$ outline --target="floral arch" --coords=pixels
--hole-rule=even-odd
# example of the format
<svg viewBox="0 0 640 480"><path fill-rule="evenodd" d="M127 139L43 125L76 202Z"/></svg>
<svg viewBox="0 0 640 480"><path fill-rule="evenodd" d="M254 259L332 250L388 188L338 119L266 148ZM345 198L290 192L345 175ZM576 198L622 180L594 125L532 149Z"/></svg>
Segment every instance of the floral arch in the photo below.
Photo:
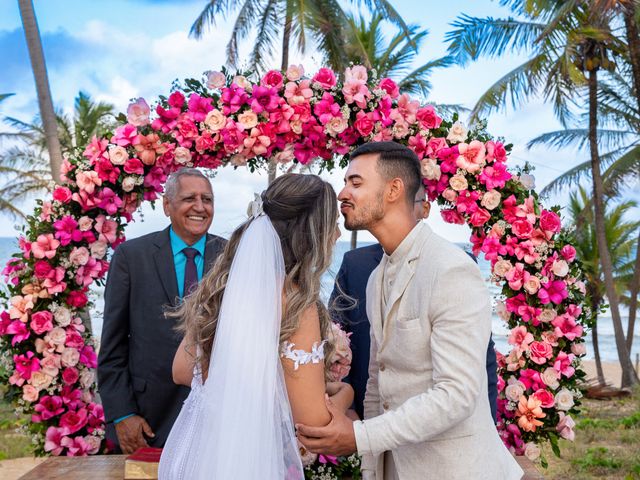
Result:
<svg viewBox="0 0 640 480"><path fill-rule="evenodd" d="M365 141L393 140L410 146L421 159L424 185L430 199L439 202L445 222L470 225L474 254L483 254L492 263L492 280L503 287L496 311L509 324L511 352L499 356L499 430L505 444L516 453L539 456L538 443L549 440L556 451L558 437L573 438L573 419L580 401L578 382L585 374L579 369L579 357L584 356L585 314L582 309L585 292L575 251L562 231L558 208L544 209L532 188L528 173L507 170L509 146L491 138L482 127L469 131L459 122L441 119L434 108L401 94L392 79L370 79L364 66L348 68L342 81L327 67L306 78L301 67L292 66L285 72L269 71L255 84L243 76L209 71L206 82L187 79L183 85L176 85L168 98L160 97L153 116L145 99L138 99L118 119L121 124L110 138L94 138L87 147L64 159L63 184L56 187L51 198L40 201L19 240L19 250L3 269L9 292L7 307L0 315L1 369L17 412L32 415L27 429L39 455L82 455L99 453L103 448L104 418L102 407L94 401L96 357L95 342L79 317L86 304L89 285L103 282L108 269L107 252L124 240L124 227L143 201L155 201L168 174L184 165L215 169L226 165L260 167L269 157L280 163L318 161L328 170L345 163L343 156Z"/></svg>

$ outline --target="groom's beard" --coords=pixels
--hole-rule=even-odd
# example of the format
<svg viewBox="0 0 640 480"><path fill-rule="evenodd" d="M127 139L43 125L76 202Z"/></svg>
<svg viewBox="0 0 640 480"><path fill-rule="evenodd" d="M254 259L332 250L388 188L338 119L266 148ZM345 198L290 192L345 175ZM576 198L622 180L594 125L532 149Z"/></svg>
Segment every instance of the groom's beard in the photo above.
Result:
<svg viewBox="0 0 640 480"><path fill-rule="evenodd" d="M384 210L383 208L382 195L376 196L376 200L375 204L356 207L352 204L348 202L343 202L352 206L348 215L344 215L344 225L346 229L350 231L357 230L367 230L376 223L380 221L384 216Z"/></svg>

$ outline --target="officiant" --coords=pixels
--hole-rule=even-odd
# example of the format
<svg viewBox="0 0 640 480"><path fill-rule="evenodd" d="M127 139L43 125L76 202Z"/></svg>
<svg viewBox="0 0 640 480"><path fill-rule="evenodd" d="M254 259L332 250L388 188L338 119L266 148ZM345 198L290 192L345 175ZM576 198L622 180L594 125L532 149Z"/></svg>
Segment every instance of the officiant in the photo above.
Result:
<svg viewBox="0 0 640 480"><path fill-rule="evenodd" d="M167 228L123 243L115 250L111 263L105 291L104 318L98 364L98 384L107 423L107 438L117 443L124 454L145 446L162 447L189 391L187 387L176 385L172 379L172 362L181 338L175 330L175 320L164 316L165 310L175 305L191 291L223 250L227 240L207 233L214 215L214 196L209 179L195 168L184 168L171 174L166 182L163 208L171 223Z"/></svg>

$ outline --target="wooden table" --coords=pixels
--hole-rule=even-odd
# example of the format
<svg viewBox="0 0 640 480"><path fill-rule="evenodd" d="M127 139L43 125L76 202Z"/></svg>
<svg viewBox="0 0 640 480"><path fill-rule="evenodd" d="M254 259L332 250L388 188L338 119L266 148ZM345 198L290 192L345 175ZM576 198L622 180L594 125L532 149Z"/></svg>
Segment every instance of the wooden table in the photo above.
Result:
<svg viewBox="0 0 640 480"><path fill-rule="evenodd" d="M50 457L18 480L123 480L125 455L99 455L87 457ZM545 478L537 470L533 463L525 457L515 457L525 473L523 480L540 480Z"/></svg>

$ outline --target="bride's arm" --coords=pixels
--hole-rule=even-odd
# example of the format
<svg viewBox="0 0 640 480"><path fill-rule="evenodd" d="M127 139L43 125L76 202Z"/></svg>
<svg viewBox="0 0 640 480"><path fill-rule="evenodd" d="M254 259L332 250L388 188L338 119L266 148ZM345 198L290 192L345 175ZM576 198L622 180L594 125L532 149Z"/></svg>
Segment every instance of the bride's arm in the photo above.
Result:
<svg viewBox="0 0 640 480"><path fill-rule="evenodd" d="M172 368L172 375L174 383L180 385L191 386L191 382L193 377L193 373L195 362L195 356L192 352L187 350L186 336L181 342L174 357Z"/></svg>
<svg viewBox="0 0 640 480"><path fill-rule="evenodd" d="M294 360L282 357L282 361L286 385L294 422L307 425L322 426L328 425L332 417L326 407L325 398L324 362L322 360L317 363L300 364L296 370ZM311 352L314 344L321 344L320 324L316 305L312 305L302 313L298 330L293 334L289 341L295 345L294 349Z"/></svg>

